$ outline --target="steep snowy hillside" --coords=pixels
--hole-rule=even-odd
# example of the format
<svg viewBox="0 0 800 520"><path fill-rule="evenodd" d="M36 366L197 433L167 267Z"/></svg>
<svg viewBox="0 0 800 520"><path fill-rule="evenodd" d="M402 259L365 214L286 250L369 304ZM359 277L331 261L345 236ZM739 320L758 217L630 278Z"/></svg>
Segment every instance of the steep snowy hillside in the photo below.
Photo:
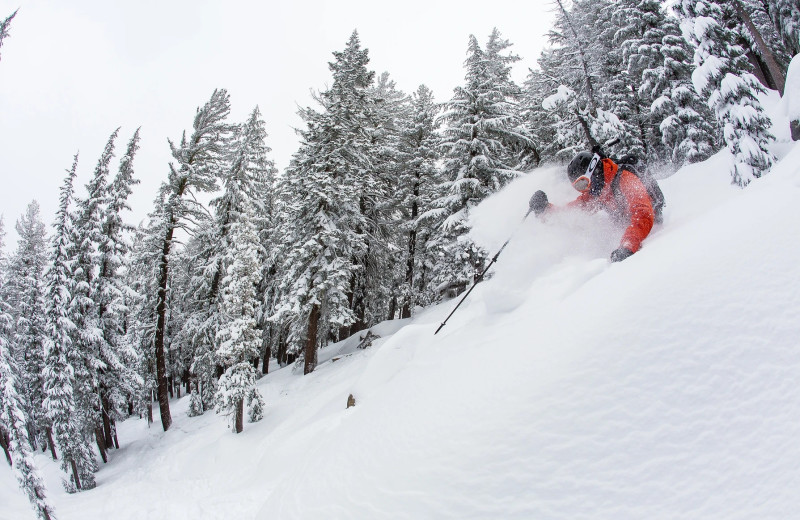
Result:
<svg viewBox="0 0 800 520"><path fill-rule="evenodd" d="M175 402L173 427L167 434L136 419L124 422L119 435L124 446L100 472L96 490L70 496L61 491L56 464L39 455L59 519L291 519L554 518L573 519L712 518L792 518L800 512L800 390L800 261L800 147L786 148L785 157L770 175L744 190L730 187L725 153L661 181L668 203L664 223L651 234L640 253L616 265L606 259L622 233L601 217L565 212L542 222L532 217L521 223L531 192L543 187L557 204L575 196L557 168L534 171L485 202L474 215L476 238L493 252L514 233L490 280L479 285L439 335L432 334L456 301L421 311L414 319L376 327L382 338L367 350L354 349L357 337L324 350L321 365L308 377L290 367L274 371L259 383L268 406L266 418L234 436L221 416L186 417L187 399ZM33 518L6 465L0 465L0 519ZM357 406L344 408L351 393Z"/></svg>

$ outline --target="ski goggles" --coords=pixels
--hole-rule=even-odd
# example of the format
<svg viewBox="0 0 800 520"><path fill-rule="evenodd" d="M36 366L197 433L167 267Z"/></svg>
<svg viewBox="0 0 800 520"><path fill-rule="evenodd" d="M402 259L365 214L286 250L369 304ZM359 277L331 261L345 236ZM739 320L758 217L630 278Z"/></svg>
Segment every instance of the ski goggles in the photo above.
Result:
<svg viewBox="0 0 800 520"><path fill-rule="evenodd" d="M589 190L591 181L588 176L582 176L578 178L573 182L572 181L572 186L578 191L583 193Z"/></svg>

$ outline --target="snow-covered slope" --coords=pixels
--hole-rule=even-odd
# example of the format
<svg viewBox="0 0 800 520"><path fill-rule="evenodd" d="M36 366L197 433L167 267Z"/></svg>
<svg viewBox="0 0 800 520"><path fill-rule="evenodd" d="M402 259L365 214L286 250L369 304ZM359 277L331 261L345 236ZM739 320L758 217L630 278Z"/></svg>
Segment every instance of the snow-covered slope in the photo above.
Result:
<svg viewBox="0 0 800 520"><path fill-rule="evenodd" d="M729 186L725 153L661 181L668 202L664 224L651 234L640 253L613 266L606 260L622 232L601 217L565 212L542 222L531 218L520 224L530 194L541 186L557 204L574 196L557 168L537 170L486 201L475 213L475 237L492 252L514 233L490 280L479 285L439 335L432 334L456 302L421 311L414 319L376 327L382 338L367 350L354 349L358 338L324 349L320 367L308 377L290 367L274 371L259 383L268 405L266 418L234 436L220 415L186 418L187 398L173 402L174 426L167 434L136 419L120 425L122 447L99 473L97 489L69 497L61 490L56 464L39 455L59 519L398 519L461 518L490 519L795 518L800 516L800 244L800 147L783 146L785 157L768 176L744 190ZM33 518L6 465L0 463L0 519ZM352 393L358 404L346 410L347 396Z"/></svg>

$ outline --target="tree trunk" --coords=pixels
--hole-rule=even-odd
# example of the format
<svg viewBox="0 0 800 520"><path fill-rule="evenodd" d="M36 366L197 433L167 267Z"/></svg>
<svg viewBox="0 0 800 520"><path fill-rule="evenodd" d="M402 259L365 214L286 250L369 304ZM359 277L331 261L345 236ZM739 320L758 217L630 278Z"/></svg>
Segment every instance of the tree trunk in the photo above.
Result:
<svg viewBox="0 0 800 520"><path fill-rule="evenodd" d="M281 367L286 366L288 363L287 357L288 359L288 333L285 328L283 324L279 324L278 335L276 358L278 362Z"/></svg>
<svg viewBox="0 0 800 520"><path fill-rule="evenodd" d="M103 429L100 427L96 427L94 431L96 443L100 453L102 459L104 463L108 462L106 451L106 445L105 440L103 436Z"/></svg>
<svg viewBox="0 0 800 520"><path fill-rule="evenodd" d="M800 141L800 121L795 120L790 122L791 138L792 136L793 141Z"/></svg>
<svg viewBox="0 0 800 520"><path fill-rule="evenodd" d="M105 394L101 399L102 408L101 412L103 428L104 440L106 446L108 447L112 446L113 440L112 435L111 420L110 416L108 412L110 405L109 400Z"/></svg>
<svg viewBox="0 0 800 520"><path fill-rule="evenodd" d="M268 336L269 340L264 342L264 349L262 355L262 374L268 374L269 370L269 364L271 357L271 344L270 344L272 337L272 325L269 325L268 329L264 333L269 332Z"/></svg>
<svg viewBox="0 0 800 520"><path fill-rule="evenodd" d="M59 459L58 458L55 449L55 443L52 434L52 430L51 426L46 428L46 433L48 445L51 452L52 459L55 461Z"/></svg>
<svg viewBox="0 0 800 520"><path fill-rule="evenodd" d="M7 435L4 429L0 428L0 445L3 449L9 466L13 466L12 458L10 453L8 440Z"/></svg>
<svg viewBox="0 0 800 520"><path fill-rule="evenodd" d="M412 229L409 233L408 251L408 255L406 267L405 282L409 292L406 299L403 304L400 315L401 319L410 318L411 316L412 295L413 291L415 257L416 241L416 230Z"/></svg>
<svg viewBox="0 0 800 520"><path fill-rule="evenodd" d="M237 400L235 415L235 422L234 429L237 434L243 431L244 399Z"/></svg>
<svg viewBox="0 0 800 520"><path fill-rule="evenodd" d="M74 482L77 490L81 490L82 488L81 484L77 465L74 459L70 460L71 470L72 468Z"/></svg>
<svg viewBox="0 0 800 520"><path fill-rule="evenodd" d="M115 449L119 449L119 443L117 433L116 423L114 419L112 417L111 422L112 437Z"/></svg>
<svg viewBox="0 0 800 520"><path fill-rule="evenodd" d="M772 52L767 46L760 32L753 22L749 14L739 0L734 0L733 4L740 18L752 36L761 57L766 63L769 73L775 83L776 87L782 97L785 87L785 77Z"/></svg>
<svg viewBox="0 0 800 520"><path fill-rule="evenodd" d="M315 369L316 363L316 350L318 327L318 323L320 315L320 310L319 305L314 305L309 316L307 338L304 360L304 375L311 373Z"/></svg>
<svg viewBox="0 0 800 520"><path fill-rule="evenodd" d="M166 371L165 354L165 338L167 303L167 294L169 267L169 255L174 232L174 217L170 216L162 250L159 269L159 284L156 310L157 316L157 321L155 335L155 341L157 392L163 429L167 432L172 422L169 404L169 390Z"/></svg>
<svg viewBox="0 0 800 520"><path fill-rule="evenodd" d="M401 319L410 318L413 304L414 286L414 280L415 260L417 240L417 233L416 228L412 228L409 232L408 247L408 255L406 269L405 281L409 292L401 310ZM419 196L421 181L421 176L418 169L415 173L415 180L413 188L414 199L412 201L410 220L416 224L419 212L419 204L418 200Z"/></svg>
<svg viewBox="0 0 800 520"><path fill-rule="evenodd" d="M147 419L148 427L154 422L152 401L148 401L147 412Z"/></svg>
<svg viewBox="0 0 800 520"><path fill-rule="evenodd" d="M29 442L33 451L38 450L38 446L36 433L36 429L32 423L29 421L26 425L26 429L28 434Z"/></svg>

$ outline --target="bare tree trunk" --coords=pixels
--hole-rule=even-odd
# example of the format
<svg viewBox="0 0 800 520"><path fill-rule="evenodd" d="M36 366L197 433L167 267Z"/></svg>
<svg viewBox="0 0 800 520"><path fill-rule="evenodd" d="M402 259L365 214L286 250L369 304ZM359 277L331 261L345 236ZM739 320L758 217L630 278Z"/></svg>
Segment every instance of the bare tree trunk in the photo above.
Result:
<svg viewBox="0 0 800 520"><path fill-rule="evenodd" d="M769 72L775 82L778 91L782 96L785 88L785 77L772 52L767 46L760 32L753 22L749 14L739 0L733 0L734 8L753 38L759 53L765 62Z"/></svg>
<svg viewBox="0 0 800 520"><path fill-rule="evenodd" d="M316 349L318 329L318 323L320 315L320 310L319 305L314 305L309 316L307 339L305 350L304 363L304 375L311 373L315 369L316 363Z"/></svg>
<svg viewBox="0 0 800 520"><path fill-rule="evenodd" d="M12 459L9 448L9 444L7 435L4 429L0 428L0 445L3 449L9 466L13 465Z"/></svg>
<svg viewBox="0 0 800 520"><path fill-rule="evenodd" d="M167 303L167 294L169 267L169 254L174 232L174 216L170 220L164 241L159 270L159 284L157 304L156 308L157 320L155 335L155 341L157 392L163 430L168 431L172 421L169 404L169 391L166 371L165 352L165 335Z"/></svg>
<svg viewBox="0 0 800 520"><path fill-rule="evenodd" d="M111 421L112 437L115 449L119 449L119 443L117 433L116 423L114 419L112 417Z"/></svg>
<svg viewBox="0 0 800 520"><path fill-rule="evenodd" d="M108 462L106 451L106 445L105 440L103 436L103 431L101 427L96 427L94 431L96 443L100 453L102 459L104 463Z"/></svg>
<svg viewBox="0 0 800 520"><path fill-rule="evenodd" d="M46 433L48 445L51 452L51 456L54 461L58 459L55 448L55 444L52 433L52 427L46 427Z"/></svg>
<svg viewBox="0 0 800 520"><path fill-rule="evenodd" d="M148 428L154 421L153 412L153 408L152 391L151 393L151 398L148 402L147 411L147 416Z"/></svg>
<svg viewBox="0 0 800 520"><path fill-rule="evenodd" d="M38 450L38 446L36 433L36 429L32 423L28 422L26 425L26 427L31 447L34 451Z"/></svg>
<svg viewBox="0 0 800 520"><path fill-rule="evenodd" d="M243 419L244 405L244 401L245 400L241 399L237 401L235 415L235 426L234 424L235 433L241 433L243 430Z"/></svg>
<svg viewBox="0 0 800 520"><path fill-rule="evenodd" d="M102 407L101 411L102 421L103 428L104 442L107 447L111 446L113 441L112 436L111 419L108 411L110 407L110 404L107 396L103 395L101 399L101 403Z"/></svg>
<svg viewBox="0 0 800 520"><path fill-rule="evenodd" d="M73 477L76 488L76 489L81 490L82 488L81 484L77 465L74 459L73 458L70 462L71 468L73 473Z"/></svg>

